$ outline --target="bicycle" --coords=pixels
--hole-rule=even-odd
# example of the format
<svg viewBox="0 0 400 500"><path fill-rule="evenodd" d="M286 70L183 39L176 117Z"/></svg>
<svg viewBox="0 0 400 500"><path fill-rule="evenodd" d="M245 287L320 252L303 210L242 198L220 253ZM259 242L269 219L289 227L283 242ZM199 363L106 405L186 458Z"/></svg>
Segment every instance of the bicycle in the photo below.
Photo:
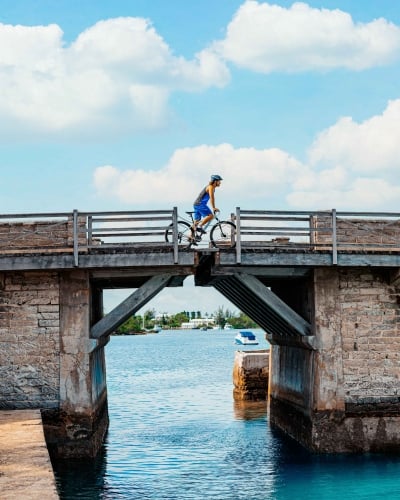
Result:
<svg viewBox="0 0 400 500"><path fill-rule="evenodd" d="M214 217L217 222L211 226L210 234L210 241L212 246L216 248L223 249L234 248L236 244L236 226L233 222L224 220L222 222L215 214ZM194 224L193 211L186 211L186 213L190 218L190 223L181 217L177 222L178 240L178 244L183 245L185 249L189 249L193 246L197 246L201 242L204 235L194 231L193 228ZM169 225L165 232L165 242L173 242L173 224ZM211 221L205 226L205 230L209 225Z"/></svg>

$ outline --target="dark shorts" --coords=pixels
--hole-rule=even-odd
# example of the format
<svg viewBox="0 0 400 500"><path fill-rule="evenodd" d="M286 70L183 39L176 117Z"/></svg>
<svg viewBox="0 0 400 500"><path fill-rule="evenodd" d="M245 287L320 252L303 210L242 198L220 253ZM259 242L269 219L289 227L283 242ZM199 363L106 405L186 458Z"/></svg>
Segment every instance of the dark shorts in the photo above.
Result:
<svg viewBox="0 0 400 500"><path fill-rule="evenodd" d="M199 204L201 205L195 205L194 208L194 220L198 221L207 216L212 214L212 212L208 205L204 204Z"/></svg>

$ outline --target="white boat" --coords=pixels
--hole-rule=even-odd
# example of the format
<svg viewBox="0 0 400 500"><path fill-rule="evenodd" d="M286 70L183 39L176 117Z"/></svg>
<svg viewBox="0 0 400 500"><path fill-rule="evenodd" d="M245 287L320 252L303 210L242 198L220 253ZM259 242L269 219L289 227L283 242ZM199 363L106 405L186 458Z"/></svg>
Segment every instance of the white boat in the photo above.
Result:
<svg viewBox="0 0 400 500"><path fill-rule="evenodd" d="M230 330L234 329L231 324L226 323L224 327L224 330Z"/></svg>
<svg viewBox="0 0 400 500"><path fill-rule="evenodd" d="M236 335L235 340L236 345L237 344L244 345L258 345L259 343L254 333L250 331L241 331Z"/></svg>

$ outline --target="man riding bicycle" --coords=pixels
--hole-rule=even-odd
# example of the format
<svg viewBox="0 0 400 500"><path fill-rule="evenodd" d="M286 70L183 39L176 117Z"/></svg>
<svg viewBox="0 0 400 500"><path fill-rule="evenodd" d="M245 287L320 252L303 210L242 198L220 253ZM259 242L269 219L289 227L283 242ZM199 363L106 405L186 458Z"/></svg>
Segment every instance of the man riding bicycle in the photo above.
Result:
<svg viewBox="0 0 400 500"><path fill-rule="evenodd" d="M204 226L210 222L213 218L215 213L219 212L219 210L215 205L215 189L221 185L222 177L218 175L212 175L210 181L206 187L205 186L194 201L194 223L193 230L196 231L201 235L206 233ZM211 205L211 210L208 205L209 201Z"/></svg>

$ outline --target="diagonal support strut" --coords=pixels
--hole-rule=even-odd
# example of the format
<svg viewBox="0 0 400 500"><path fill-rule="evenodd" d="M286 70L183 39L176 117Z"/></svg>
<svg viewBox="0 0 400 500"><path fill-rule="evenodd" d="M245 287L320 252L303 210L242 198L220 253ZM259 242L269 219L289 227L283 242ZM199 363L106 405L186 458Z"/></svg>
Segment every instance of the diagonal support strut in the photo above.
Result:
<svg viewBox="0 0 400 500"><path fill-rule="evenodd" d="M216 282L213 286L236 305L240 309L259 324L267 333L275 335L279 337L291 337L298 335L304 338L312 335L311 329L311 325L254 276L244 273L235 273L234 275Z"/></svg>
<svg viewBox="0 0 400 500"><path fill-rule="evenodd" d="M171 274L165 274L161 275L155 276L151 278L116 307L108 314L91 327L90 338L98 339L108 335L148 302L167 285L172 276Z"/></svg>

